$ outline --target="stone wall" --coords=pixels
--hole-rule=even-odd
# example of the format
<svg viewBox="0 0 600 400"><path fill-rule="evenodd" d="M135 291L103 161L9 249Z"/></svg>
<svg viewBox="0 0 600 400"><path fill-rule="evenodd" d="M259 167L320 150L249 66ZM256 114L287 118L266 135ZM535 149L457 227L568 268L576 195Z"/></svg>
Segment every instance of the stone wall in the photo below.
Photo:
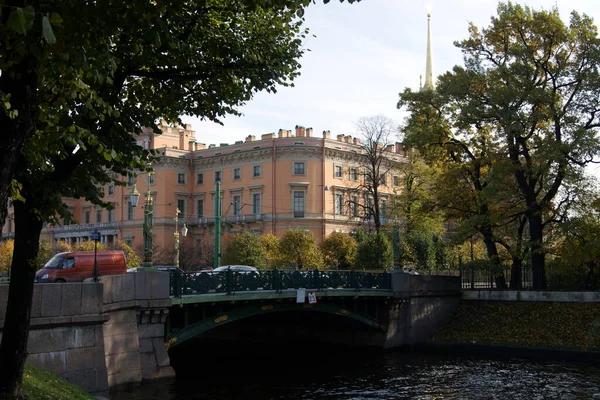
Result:
<svg viewBox="0 0 600 400"><path fill-rule="evenodd" d="M28 362L52 372L61 378L78 385L88 392L102 392L108 390L108 384L105 361L105 354L102 325L108 320L108 316L102 313L102 301L103 295L101 285L90 283L68 283L64 284L36 284L34 290L28 346ZM8 293L8 285L0 285L0 329L3 329Z"/></svg>

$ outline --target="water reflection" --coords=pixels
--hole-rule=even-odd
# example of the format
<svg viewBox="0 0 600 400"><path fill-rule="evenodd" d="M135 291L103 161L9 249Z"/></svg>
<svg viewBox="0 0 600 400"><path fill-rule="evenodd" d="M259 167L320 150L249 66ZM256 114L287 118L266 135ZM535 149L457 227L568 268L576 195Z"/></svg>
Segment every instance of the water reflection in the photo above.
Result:
<svg viewBox="0 0 600 400"><path fill-rule="evenodd" d="M509 360L396 352L384 353L378 351L348 352L327 352L323 349L303 348L295 352L267 347L250 356L246 350L235 349L228 345L226 349L218 349L211 345L209 354L206 350L204 356L192 357L198 362L181 366L188 373L178 373L177 380L149 383L130 391L111 393L111 400L126 400L257 399L351 399L355 400L398 399L432 400L437 399L520 399L524 400L549 399L563 400L600 398L600 368L584 364L549 362L514 359Z"/></svg>

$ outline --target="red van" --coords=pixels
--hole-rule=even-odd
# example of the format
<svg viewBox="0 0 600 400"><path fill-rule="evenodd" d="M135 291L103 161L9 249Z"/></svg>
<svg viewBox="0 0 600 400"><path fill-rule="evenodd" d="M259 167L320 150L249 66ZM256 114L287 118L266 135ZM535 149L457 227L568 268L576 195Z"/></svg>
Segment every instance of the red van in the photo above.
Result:
<svg viewBox="0 0 600 400"><path fill-rule="evenodd" d="M93 277L93 272L95 255L93 251L77 251L75 252L68 252L58 253L47 262L44 267L36 272L35 282L43 283L62 282L80 282L87 278ZM97 251L96 256L98 271L98 276L109 275L117 275L126 273L127 267L124 251Z"/></svg>

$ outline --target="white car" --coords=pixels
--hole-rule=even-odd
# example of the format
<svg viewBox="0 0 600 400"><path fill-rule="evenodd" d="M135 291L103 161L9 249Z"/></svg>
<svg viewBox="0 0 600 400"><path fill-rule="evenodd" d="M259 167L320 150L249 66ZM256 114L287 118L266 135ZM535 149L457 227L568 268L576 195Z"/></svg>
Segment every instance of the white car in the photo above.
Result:
<svg viewBox="0 0 600 400"><path fill-rule="evenodd" d="M226 271L231 270L233 272L238 272L247 273L258 272L258 269L254 267L250 266L242 265L225 265L227 266L223 266L213 269L212 272L215 273L228 272Z"/></svg>

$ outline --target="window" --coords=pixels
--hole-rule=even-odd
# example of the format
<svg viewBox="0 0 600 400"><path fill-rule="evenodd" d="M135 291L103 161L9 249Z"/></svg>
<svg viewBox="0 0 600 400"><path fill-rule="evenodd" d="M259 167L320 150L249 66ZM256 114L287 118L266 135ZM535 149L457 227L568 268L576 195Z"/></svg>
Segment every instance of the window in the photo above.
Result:
<svg viewBox="0 0 600 400"><path fill-rule="evenodd" d="M204 174L202 173L198 173L197 176L197 184L203 184L204 182Z"/></svg>
<svg viewBox="0 0 600 400"><path fill-rule="evenodd" d="M134 208L131 201L128 201L127 206L127 220L133 220L134 218Z"/></svg>
<svg viewBox="0 0 600 400"><path fill-rule="evenodd" d="M221 171L215 171L214 174L214 178L215 182L221 180Z"/></svg>
<svg viewBox="0 0 600 400"><path fill-rule="evenodd" d="M388 174L385 173L381 174L380 179L379 181L381 185L387 186L387 175Z"/></svg>
<svg viewBox="0 0 600 400"><path fill-rule="evenodd" d="M185 209L186 203L185 199L177 199L177 207L179 211L178 216L180 218L184 216L186 211Z"/></svg>
<svg viewBox="0 0 600 400"><path fill-rule="evenodd" d="M253 214L261 214L261 194L259 193L255 193L252 195L253 203Z"/></svg>
<svg viewBox="0 0 600 400"><path fill-rule="evenodd" d="M103 210L99 209L97 210L96 211L96 223L98 223L102 222L102 211Z"/></svg>
<svg viewBox="0 0 600 400"><path fill-rule="evenodd" d="M108 185L108 195L114 195L114 185L110 184L112 185Z"/></svg>
<svg viewBox="0 0 600 400"><path fill-rule="evenodd" d="M200 218L204 216L204 199L198 199L196 202L196 212L198 217Z"/></svg>
<svg viewBox="0 0 600 400"><path fill-rule="evenodd" d="M85 210L84 213L84 223L86 224L90 224L91 216L90 210Z"/></svg>
<svg viewBox="0 0 600 400"><path fill-rule="evenodd" d="M186 174L184 173L178 173L177 176L177 183L180 184L185 184L186 182Z"/></svg>
<svg viewBox="0 0 600 400"><path fill-rule="evenodd" d="M253 177L260 177L261 175L261 165L254 165L253 168Z"/></svg>
<svg viewBox="0 0 600 400"><path fill-rule="evenodd" d="M128 176L127 186L133 186L135 181L135 180L134 176L130 176L132 175Z"/></svg>
<svg viewBox="0 0 600 400"><path fill-rule="evenodd" d="M293 194L293 203L294 217L297 218L304 218L305 212L305 195L304 191L294 191Z"/></svg>
<svg viewBox="0 0 600 400"><path fill-rule="evenodd" d="M359 216L358 209L359 211L358 197L356 196L352 196L351 199L350 207L351 209L351 214L353 217L357 217Z"/></svg>
<svg viewBox="0 0 600 400"><path fill-rule="evenodd" d="M342 178L342 166L334 166L334 177L338 178Z"/></svg>
<svg viewBox="0 0 600 400"><path fill-rule="evenodd" d="M107 213L107 222L113 222L114 210L108 210Z"/></svg>
<svg viewBox="0 0 600 400"><path fill-rule="evenodd" d="M335 195L334 199L335 213L339 215L343 214L343 195L341 194L335 194Z"/></svg>
<svg viewBox="0 0 600 400"><path fill-rule="evenodd" d="M304 175L305 173L305 163L303 162L294 162L294 167L293 171L294 175Z"/></svg>
<svg viewBox="0 0 600 400"><path fill-rule="evenodd" d="M153 185L154 183L155 185L155 175L154 173L150 173L148 177L149 184Z"/></svg>
<svg viewBox="0 0 600 400"><path fill-rule="evenodd" d="M237 216L240 215L241 209L241 196L239 195L234 195L232 199L233 215Z"/></svg>
<svg viewBox="0 0 600 400"><path fill-rule="evenodd" d="M399 176L393 176L393 186L396 186L394 187L400 186L400 181Z"/></svg>
<svg viewBox="0 0 600 400"><path fill-rule="evenodd" d="M12 233L12 220L11 218L7 218L7 231L8 233Z"/></svg>
<svg viewBox="0 0 600 400"><path fill-rule="evenodd" d="M75 263L74 258L68 258L63 261L63 268L68 268L66 269L74 268Z"/></svg>
<svg viewBox="0 0 600 400"><path fill-rule="evenodd" d="M233 171L233 180L240 180L241 178L241 169L239 168L234 168Z"/></svg>
<svg viewBox="0 0 600 400"><path fill-rule="evenodd" d="M350 179L354 181L357 181L358 179L358 170L355 168L351 168L350 171Z"/></svg>

